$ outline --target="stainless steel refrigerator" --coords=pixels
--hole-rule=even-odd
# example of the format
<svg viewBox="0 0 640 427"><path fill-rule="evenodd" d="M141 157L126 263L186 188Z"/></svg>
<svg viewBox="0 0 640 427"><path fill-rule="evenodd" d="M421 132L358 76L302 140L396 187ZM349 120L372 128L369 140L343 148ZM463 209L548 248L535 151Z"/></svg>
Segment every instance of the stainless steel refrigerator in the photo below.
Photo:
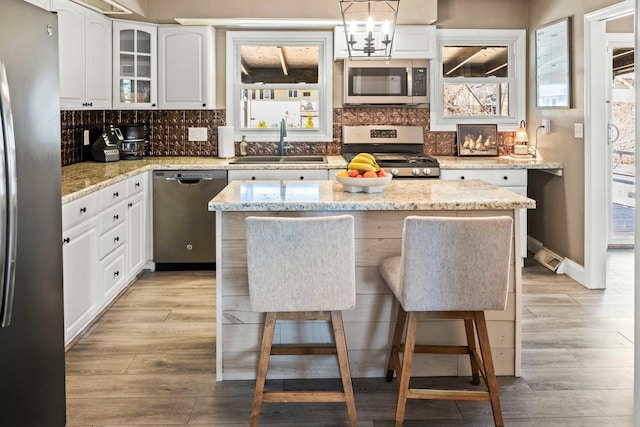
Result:
<svg viewBox="0 0 640 427"><path fill-rule="evenodd" d="M62 268L60 127L57 16L20 0L0 0L0 7L0 300L0 426L63 426L65 422L65 382Z"/></svg>

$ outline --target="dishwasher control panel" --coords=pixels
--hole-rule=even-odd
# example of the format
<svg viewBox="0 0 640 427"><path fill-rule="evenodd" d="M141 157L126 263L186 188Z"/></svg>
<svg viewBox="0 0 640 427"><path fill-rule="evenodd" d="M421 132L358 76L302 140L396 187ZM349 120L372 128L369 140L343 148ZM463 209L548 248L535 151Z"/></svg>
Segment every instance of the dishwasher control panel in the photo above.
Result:
<svg viewBox="0 0 640 427"><path fill-rule="evenodd" d="M226 176L226 171L198 170L190 170L186 171L182 170L162 170L160 171L154 171L154 179L177 180L205 180L220 179L223 175Z"/></svg>

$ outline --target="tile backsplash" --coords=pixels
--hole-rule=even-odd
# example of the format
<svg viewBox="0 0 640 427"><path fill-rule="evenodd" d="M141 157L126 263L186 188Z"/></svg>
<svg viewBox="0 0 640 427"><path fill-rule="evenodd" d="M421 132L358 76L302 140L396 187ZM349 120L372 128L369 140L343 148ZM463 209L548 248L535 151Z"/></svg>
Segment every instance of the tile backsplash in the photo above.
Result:
<svg viewBox="0 0 640 427"><path fill-rule="evenodd" d="M95 110L87 111L61 111L61 141L62 167L90 159L83 150L83 130L90 130L90 139L94 140L111 125L132 124L145 125L148 142L145 146L145 156L217 156L217 127L226 124L226 110ZM342 125L370 125L374 124L423 126L424 132L424 153L430 155L456 155L455 132L429 132L429 108L383 107L356 107L354 108L334 108L333 113L333 141L317 143L292 143L289 153L294 154L314 154L337 155L341 154ZM251 142L248 149L248 154L275 154L277 147L275 142ZM499 132L499 145L500 155L509 154L513 149L515 132ZM188 127L207 127L207 140L200 142L188 141ZM236 143L236 154L240 151Z"/></svg>

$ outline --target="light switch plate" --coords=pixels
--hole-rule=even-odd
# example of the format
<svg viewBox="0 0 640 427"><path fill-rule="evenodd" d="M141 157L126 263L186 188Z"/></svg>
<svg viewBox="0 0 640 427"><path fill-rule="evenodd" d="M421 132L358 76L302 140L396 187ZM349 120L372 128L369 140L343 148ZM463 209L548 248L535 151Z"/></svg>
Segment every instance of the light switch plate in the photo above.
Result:
<svg viewBox="0 0 640 427"><path fill-rule="evenodd" d="M577 138L582 138L584 137L583 128L583 123L575 123L574 126L574 137Z"/></svg>
<svg viewBox="0 0 640 427"><path fill-rule="evenodd" d="M207 128L205 127L189 127L188 130L188 140L191 141L207 141Z"/></svg>

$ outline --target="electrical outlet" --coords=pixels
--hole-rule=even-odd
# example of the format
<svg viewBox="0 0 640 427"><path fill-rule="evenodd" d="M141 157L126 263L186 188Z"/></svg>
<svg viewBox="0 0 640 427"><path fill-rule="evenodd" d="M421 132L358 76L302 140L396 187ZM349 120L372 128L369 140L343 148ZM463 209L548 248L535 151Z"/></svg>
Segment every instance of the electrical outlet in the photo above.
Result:
<svg viewBox="0 0 640 427"><path fill-rule="evenodd" d="M189 127L188 130L188 140L191 141L207 141L207 128L205 127Z"/></svg>
<svg viewBox="0 0 640 427"><path fill-rule="evenodd" d="M543 125L542 132L544 134L549 134L550 132L550 120L548 119L543 119L542 122L542 127Z"/></svg>
<svg viewBox="0 0 640 427"><path fill-rule="evenodd" d="M574 123L574 137L577 138L583 138L584 136L583 123Z"/></svg>
<svg viewBox="0 0 640 427"><path fill-rule="evenodd" d="M83 145L85 146L89 146L90 144L90 132L88 129L83 131Z"/></svg>

